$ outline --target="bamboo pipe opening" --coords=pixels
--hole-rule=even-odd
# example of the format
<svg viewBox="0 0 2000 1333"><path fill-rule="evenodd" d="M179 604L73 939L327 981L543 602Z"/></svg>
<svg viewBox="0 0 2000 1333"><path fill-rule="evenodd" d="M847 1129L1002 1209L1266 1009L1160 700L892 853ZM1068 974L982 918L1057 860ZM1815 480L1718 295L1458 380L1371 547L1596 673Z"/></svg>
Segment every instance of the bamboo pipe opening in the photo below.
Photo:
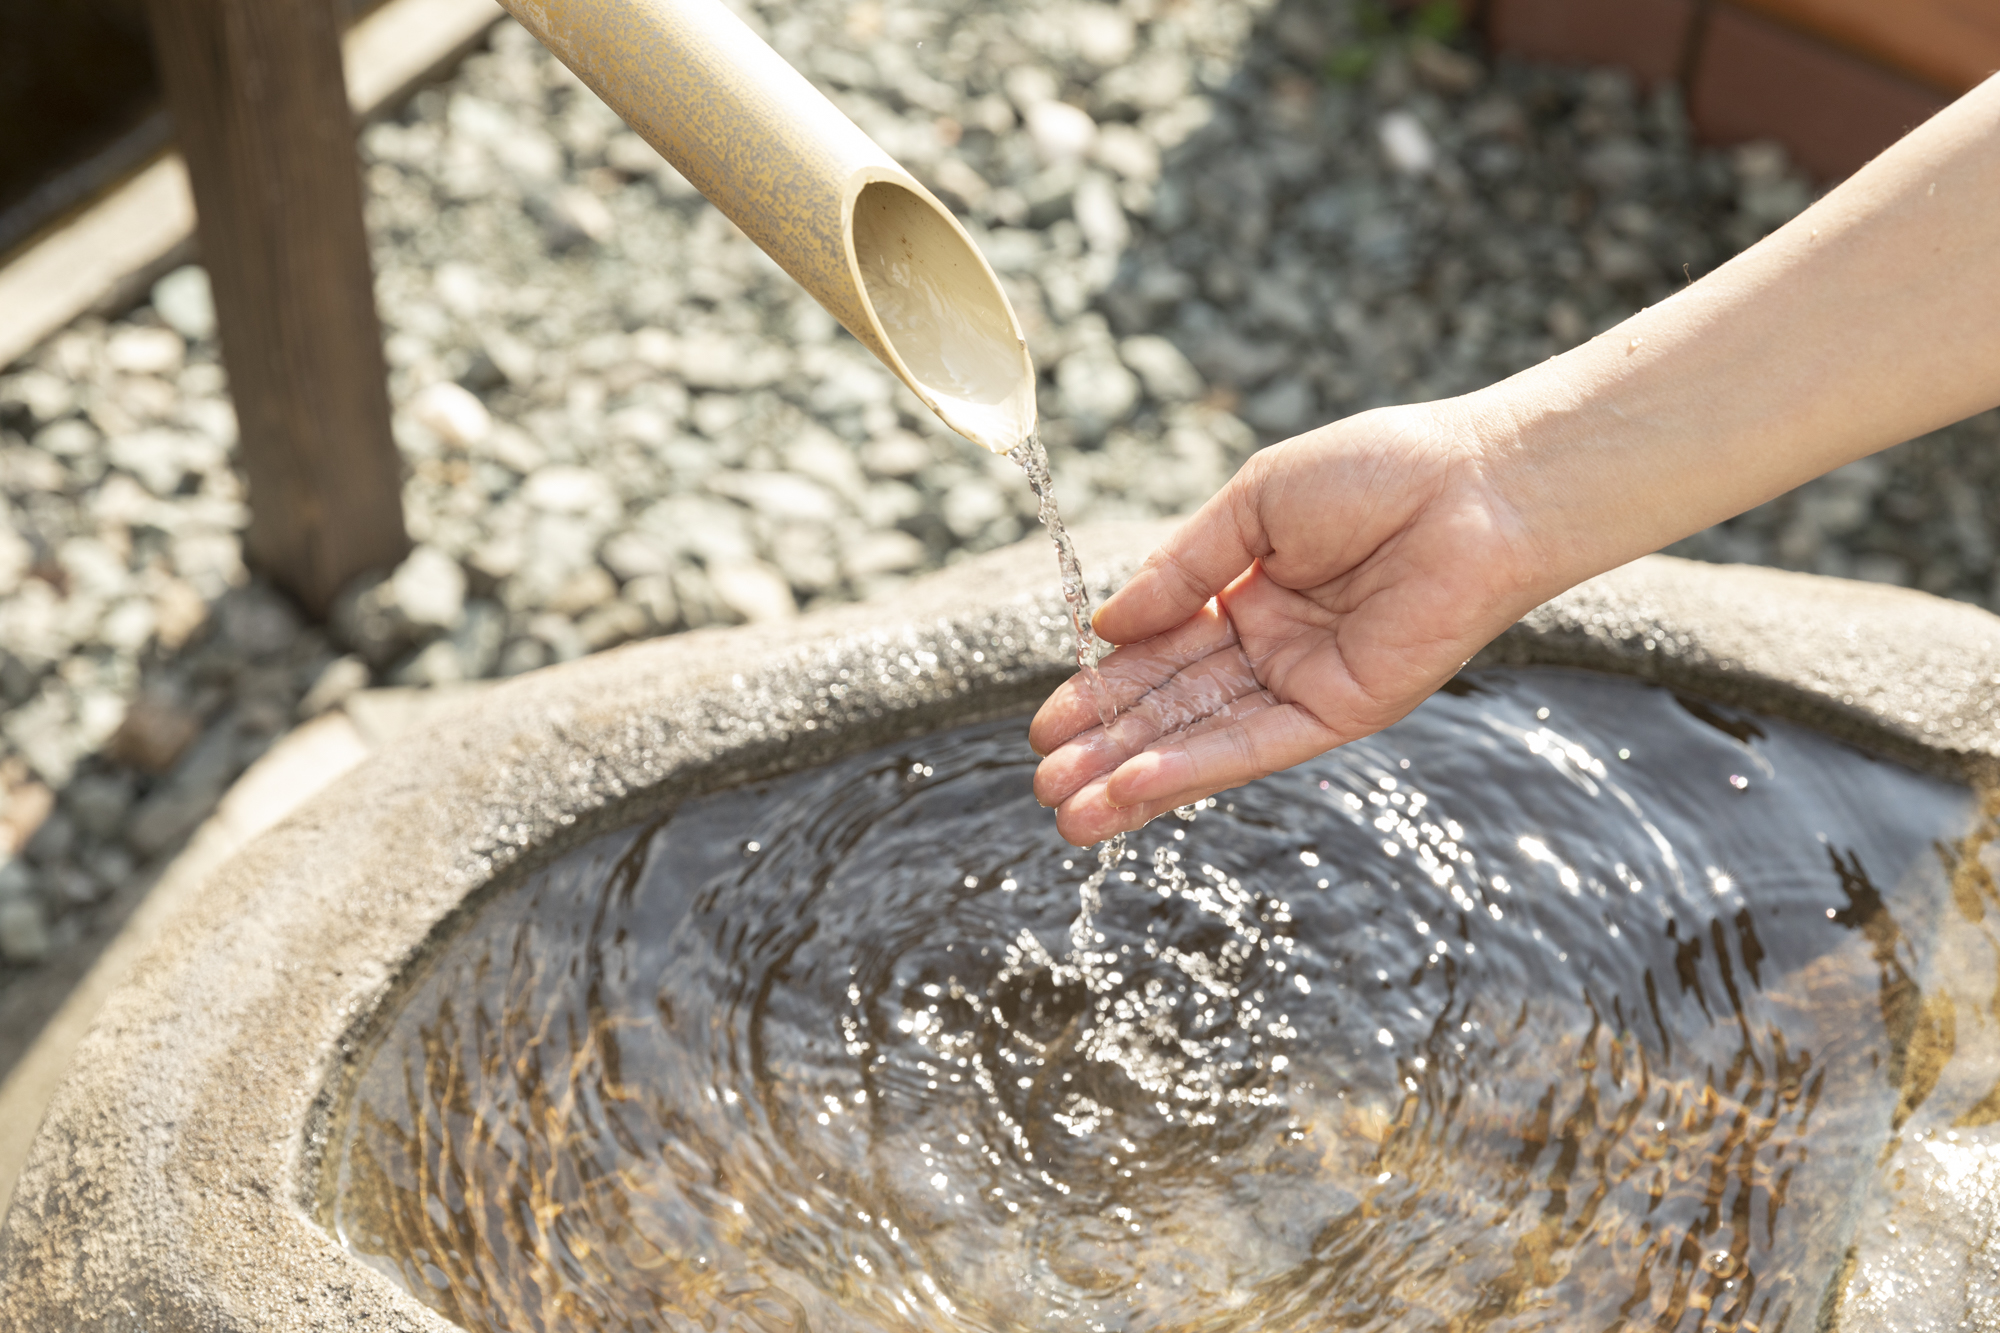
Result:
<svg viewBox="0 0 2000 1333"><path fill-rule="evenodd" d="M881 340L898 362L895 368L948 426L992 452L1006 452L1022 442L1036 427L1035 377L1018 324L989 266L954 219L933 200L893 180L875 179L860 187L849 213L849 256Z"/></svg>

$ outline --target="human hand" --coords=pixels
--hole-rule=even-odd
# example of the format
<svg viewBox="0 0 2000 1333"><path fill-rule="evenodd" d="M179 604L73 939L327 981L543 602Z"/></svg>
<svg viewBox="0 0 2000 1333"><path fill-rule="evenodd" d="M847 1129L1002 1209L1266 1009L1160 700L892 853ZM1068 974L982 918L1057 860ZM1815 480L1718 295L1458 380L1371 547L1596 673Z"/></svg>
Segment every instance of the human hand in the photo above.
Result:
<svg viewBox="0 0 2000 1333"><path fill-rule="evenodd" d="M1474 652L1547 595L1528 531L1500 491L1468 411L1454 403L1377 410L1337 422L1262 451L1164 544L1094 618L1099 634L1120 647L1099 664L1119 716L1103 727L1081 676L1062 685L1034 717L1029 740L1043 758L1034 781L1038 800L1058 809L1058 829L1072 843L1087 845L1220 790L1252 780L1388 726L1446 681Z"/></svg>
<svg viewBox="0 0 2000 1333"><path fill-rule="evenodd" d="M1940 112L1754 248L1590 341L1465 398L1350 417L1257 454L1097 615L1098 633L1122 646L1099 666L1121 714L1105 729L1078 680L1063 685L1036 715L1029 739L1044 757L1034 787L1066 838L1082 845L1380 729L1404 715L1520 614L1575 583L1749 508L1836 466L2000 403L2000 75Z"/></svg>

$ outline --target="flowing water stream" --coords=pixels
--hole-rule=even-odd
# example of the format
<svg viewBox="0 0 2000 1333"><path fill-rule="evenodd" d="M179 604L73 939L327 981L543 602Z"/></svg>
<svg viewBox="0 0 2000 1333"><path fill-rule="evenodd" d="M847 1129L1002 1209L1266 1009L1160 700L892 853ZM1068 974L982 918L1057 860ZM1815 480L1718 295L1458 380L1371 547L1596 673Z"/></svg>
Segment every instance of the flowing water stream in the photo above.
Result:
<svg viewBox="0 0 2000 1333"><path fill-rule="evenodd" d="M324 1218L346 1248L469 1330L1237 1330L1810 1329L1847 1248L1874 1163L1937 1072L1912 1055L1913 1019L1933 984L1935 923L1951 910L1944 873L1973 822L1971 794L1789 726L1633 682L1545 669L1469 676L1389 730L1134 834L1085 933L1074 933L1078 860L1033 801L1021 719L968 727L694 800L575 848L497 891L417 968L361 1055L328 1155ZM1959 1025L1959 1058L1992 1039Z"/></svg>
<svg viewBox="0 0 2000 1333"><path fill-rule="evenodd" d="M1031 434L1006 455L1021 468L1038 503L1038 520L1049 534L1057 555L1060 585L1072 628L1077 666L1101 724L1109 728L1118 714L1114 699L1096 664L1108 648L1094 630L1088 587L1073 540L1059 513L1048 455L1037 434ZM1079 885L1077 914L1071 925L1072 961L1088 977L1094 968L1093 945L1099 941L1094 922L1101 905L1103 885L1126 858L1128 837L1119 833L1096 847L1094 855L1096 864Z"/></svg>
<svg viewBox="0 0 2000 1333"><path fill-rule="evenodd" d="M1101 723L1109 727L1117 714L1114 702L1096 664L1108 648L1094 631L1088 588L1073 541L1061 517L1055 495L1049 457L1037 434L1031 435L1007 454L1023 471L1038 504L1038 520L1047 531L1056 550L1061 588L1073 630L1077 664Z"/></svg>

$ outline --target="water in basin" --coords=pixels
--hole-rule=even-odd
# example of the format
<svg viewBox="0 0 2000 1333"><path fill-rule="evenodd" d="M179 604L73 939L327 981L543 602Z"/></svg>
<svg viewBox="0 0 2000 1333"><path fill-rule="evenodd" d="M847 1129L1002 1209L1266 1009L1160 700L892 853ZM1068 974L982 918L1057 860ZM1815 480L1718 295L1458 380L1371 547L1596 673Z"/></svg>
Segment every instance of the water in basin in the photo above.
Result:
<svg viewBox="0 0 2000 1333"><path fill-rule="evenodd" d="M1941 866L1973 823L1972 795L1798 728L1628 681L1548 669L1476 673L1385 732L1135 834L1080 954L1068 935L1089 856L1063 844L1030 794L1023 719L968 727L682 805L578 847L494 893L413 975L361 1054L329 1155L323 1214L343 1246L467 1329L1517 1330L1810 1329L1849 1244L1858 1200L1897 1123L1928 1090L1912 1052L1931 922L1951 904Z"/></svg>

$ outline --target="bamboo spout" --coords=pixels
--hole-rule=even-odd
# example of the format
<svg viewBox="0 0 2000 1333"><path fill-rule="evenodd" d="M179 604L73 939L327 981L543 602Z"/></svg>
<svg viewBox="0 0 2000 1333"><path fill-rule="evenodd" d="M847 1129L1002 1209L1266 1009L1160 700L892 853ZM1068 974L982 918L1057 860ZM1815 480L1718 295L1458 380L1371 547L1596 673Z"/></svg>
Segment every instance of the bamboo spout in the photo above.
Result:
<svg viewBox="0 0 2000 1333"><path fill-rule="evenodd" d="M996 453L1012 449L1036 424L1034 373L1018 321L987 262L950 212L718 0L501 0L507 9L911 388L950 428Z"/></svg>

